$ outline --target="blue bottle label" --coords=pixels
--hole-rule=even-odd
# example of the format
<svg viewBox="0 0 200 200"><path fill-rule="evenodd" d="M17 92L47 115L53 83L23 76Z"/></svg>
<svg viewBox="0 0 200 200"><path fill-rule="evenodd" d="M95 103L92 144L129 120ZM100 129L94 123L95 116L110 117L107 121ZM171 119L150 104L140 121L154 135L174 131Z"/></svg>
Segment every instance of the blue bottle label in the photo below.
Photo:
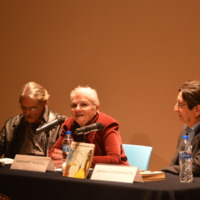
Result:
<svg viewBox="0 0 200 200"><path fill-rule="evenodd" d="M70 149L68 145L63 145L62 147L62 151L65 152L69 152Z"/></svg>
<svg viewBox="0 0 200 200"><path fill-rule="evenodd" d="M179 158L182 159L191 159L192 157L191 153L185 152L183 152L179 154Z"/></svg>

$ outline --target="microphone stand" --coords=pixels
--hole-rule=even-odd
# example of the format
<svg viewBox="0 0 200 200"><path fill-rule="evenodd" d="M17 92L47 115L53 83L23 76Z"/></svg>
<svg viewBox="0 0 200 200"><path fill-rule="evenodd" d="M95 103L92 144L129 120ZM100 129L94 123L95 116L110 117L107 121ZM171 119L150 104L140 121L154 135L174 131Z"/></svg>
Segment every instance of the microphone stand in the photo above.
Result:
<svg viewBox="0 0 200 200"><path fill-rule="evenodd" d="M46 134L45 143L45 148L44 153L47 158L49 151L49 144L50 132L49 134L50 129L46 129L48 130L45 130L45 136Z"/></svg>
<svg viewBox="0 0 200 200"><path fill-rule="evenodd" d="M77 142L82 142L86 143L85 140L85 136L91 132L95 131L96 130L91 130L89 131L84 131L77 133Z"/></svg>
<svg viewBox="0 0 200 200"><path fill-rule="evenodd" d="M85 135L86 135L84 131L83 131L78 134L77 135L77 142L85 142Z"/></svg>

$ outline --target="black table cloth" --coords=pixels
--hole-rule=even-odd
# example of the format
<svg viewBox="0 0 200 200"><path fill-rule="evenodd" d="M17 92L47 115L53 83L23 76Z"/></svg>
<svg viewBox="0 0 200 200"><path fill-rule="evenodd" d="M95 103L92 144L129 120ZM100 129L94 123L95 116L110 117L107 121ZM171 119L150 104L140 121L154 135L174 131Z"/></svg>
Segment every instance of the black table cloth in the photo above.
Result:
<svg viewBox="0 0 200 200"><path fill-rule="evenodd" d="M87 179L79 179L73 178L63 177L61 172L35 172L19 170L11 170L10 165L6 165L0 169L0 193L8 196L12 200L20 200L27 199L25 200L40 199L63 199L74 200L78 199L99 200L129 200L127 199L136 200L187 200L200 199L200 177L195 177L193 183L180 183L178 175L166 174L166 180L141 183L127 183L104 181L99 181Z"/></svg>

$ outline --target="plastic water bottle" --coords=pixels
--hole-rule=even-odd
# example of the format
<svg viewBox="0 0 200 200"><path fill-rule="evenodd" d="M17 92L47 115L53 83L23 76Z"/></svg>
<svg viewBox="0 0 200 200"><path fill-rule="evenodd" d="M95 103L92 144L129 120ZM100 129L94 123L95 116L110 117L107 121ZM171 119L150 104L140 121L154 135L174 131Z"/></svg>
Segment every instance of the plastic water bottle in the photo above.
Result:
<svg viewBox="0 0 200 200"><path fill-rule="evenodd" d="M189 141L188 140L188 135L183 135L182 137L182 141L179 148L179 156L180 172L179 174L180 182L185 183L189 183L193 181L192 164L192 147Z"/></svg>
<svg viewBox="0 0 200 200"><path fill-rule="evenodd" d="M63 160L64 164L65 163L70 150L70 146L73 140L71 133L71 131L66 131L66 134L62 142L62 146Z"/></svg>

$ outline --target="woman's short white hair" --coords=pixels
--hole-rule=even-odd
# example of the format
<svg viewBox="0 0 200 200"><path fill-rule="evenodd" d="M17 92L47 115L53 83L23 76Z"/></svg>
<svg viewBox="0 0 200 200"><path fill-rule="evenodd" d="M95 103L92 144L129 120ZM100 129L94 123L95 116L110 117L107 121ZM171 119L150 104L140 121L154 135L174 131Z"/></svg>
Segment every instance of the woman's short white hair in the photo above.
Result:
<svg viewBox="0 0 200 200"><path fill-rule="evenodd" d="M76 87L74 90L71 91L70 96L71 100L75 97L73 96L80 95L78 94L83 95L89 98L89 99L94 105L98 105L100 104L96 90L91 88L92 87L87 86L83 87L81 86Z"/></svg>
<svg viewBox="0 0 200 200"><path fill-rule="evenodd" d="M43 103L48 100L50 95L48 93L46 89L39 84L34 82L29 82L25 84L22 88L20 92L19 101L20 103L21 101L21 97L24 96L31 98L40 102L41 103Z"/></svg>

